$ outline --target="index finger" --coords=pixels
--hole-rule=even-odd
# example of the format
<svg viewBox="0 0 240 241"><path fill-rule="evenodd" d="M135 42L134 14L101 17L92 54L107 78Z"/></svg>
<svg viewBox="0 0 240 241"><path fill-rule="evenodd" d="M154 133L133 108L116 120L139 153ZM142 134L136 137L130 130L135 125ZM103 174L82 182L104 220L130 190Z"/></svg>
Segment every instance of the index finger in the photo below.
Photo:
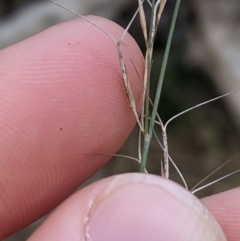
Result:
<svg viewBox="0 0 240 241"><path fill-rule="evenodd" d="M124 142L135 124L135 119L126 97L119 65L115 44L108 36L95 27L81 19L76 19L54 27L18 44L4 50L0 54L0 144L1 148L0 157L0 189L1 197L0 220L0 239L20 229L42 216L59 203L106 162L110 158L105 156L87 155L93 153L115 153ZM123 53L135 98L139 108L142 88L138 75L143 76L143 57L134 40L128 34L124 40ZM118 40L124 30L108 20L96 17L90 17L93 21L112 34ZM134 61L134 67L130 61Z"/></svg>

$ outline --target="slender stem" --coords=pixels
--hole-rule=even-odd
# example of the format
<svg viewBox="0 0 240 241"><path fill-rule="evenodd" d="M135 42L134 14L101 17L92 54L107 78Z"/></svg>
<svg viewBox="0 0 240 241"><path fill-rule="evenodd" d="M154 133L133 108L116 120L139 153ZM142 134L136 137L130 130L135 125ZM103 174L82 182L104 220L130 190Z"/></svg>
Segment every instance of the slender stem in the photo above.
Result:
<svg viewBox="0 0 240 241"><path fill-rule="evenodd" d="M168 179L169 177L169 163L168 150L168 146L167 135L165 127L162 131L163 140L164 152L164 156L163 169L164 177Z"/></svg>
<svg viewBox="0 0 240 241"><path fill-rule="evenodd" d="M146 86L145 100L145 110L144 112L145 116L144 125L145 135L148 133L149 129L149 122L148 118L149 114L149 100L150 84L151 66L152 54L153 50L153 46L154 42L152 38L152 32L155 26L155 16L154 18L155 12L155 0L153 0L152 2L151 21L150 19L149 35L148 33L149 38L147 43L146 46L146 57L145 62L146 60L146 66L145 70L147 71L146 76Z"/></svg>
<svg viewBox="0 0 240 241"><path fill-rule="evenodd" d="M154 40L152 38L152 32L154 28L155 24L154 22L155 6L155 0L153 0L152 3L152 7L150 24L149 31L149 37L148 41L146 45L145 67L145 76L144 85L145 89L144 100L145 103L144 108L144 117L145 115L144 122L144 146L142 151L142 155L144 156L146 151L144 147L146 148L146 144L149 140L148 141L149 134L148 136L149 130L149 118L148 120L149 114L149 104L150 98L149 100L150 86L151 64ZM141 160L140 168L140 172L144 172L144 171L146 164L147 159L148 158L144 157L143 162Z"/></svg>
<svg viewBox="0 0 240 241"><path fill-rule="evenodd" d="M160 73L159 80L156 92L153 109L152 111L148 135L145 135L144 142L142 158L142 160L140 168L140 172L143 172L145 167L151 140L153 132L155 120L157 113L157 111L161 94L162 86L164 78L170 50L173 35L177 17L181 1L182 0L176 0L176 2L172 20L168 37L167 42L167 43L164 55Z"/></svg>
<svg viewBox="0 0 240 241"><path fill-rule="evenodd" d="M140 172L142 172L143 173L145 169L146 165L147 157L149 146L148 144L150 143L149 135L147 134L145 134L144 139L144 141L142 153L142 159L140 165Z"/></svg>
<svg viewBox="0 0 240 241"><path fill-rule="evenodd" d="M149 35L149 43L151 41L150 37L152 34L152 29L155 25L154 19L155 9L155 0L152 0L152 5L151 18L150 22Z"/></svg>
<svg viewBox="0 0 240 241"><path fill-rule="evenodd" d="M146 135L148 133L149 129L149 122L148 118L149 114L149 96L150 82L151 64L151 48L149 46L149 42L147 45L146 56L146 60L145 58L146 64L146 66L145 71L147 72L146 75L146 83L145 90L146 88L145 97L145 102L144 117L145 115L144 124L144 134Z"/></svg>

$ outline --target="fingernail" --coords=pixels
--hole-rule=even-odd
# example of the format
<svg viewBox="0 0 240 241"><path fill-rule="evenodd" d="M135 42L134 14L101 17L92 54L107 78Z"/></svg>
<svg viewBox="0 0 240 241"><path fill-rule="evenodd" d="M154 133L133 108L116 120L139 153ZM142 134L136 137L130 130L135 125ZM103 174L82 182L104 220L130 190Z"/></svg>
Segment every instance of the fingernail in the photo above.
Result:
<svg viewBox="0 0 240 241"><path fill-rule="evenodd" d="M139 241L143 240L160 241L158 240L179 241L198 241L202 240L221 241L227 240L220 227L213 217L194 195L173 182L153 175L137 174L125 174L113 177L112 181L104 188L100 195L96 198L92 204L86 219L85 239L88 241L110 241L135 240Z"/></svg>

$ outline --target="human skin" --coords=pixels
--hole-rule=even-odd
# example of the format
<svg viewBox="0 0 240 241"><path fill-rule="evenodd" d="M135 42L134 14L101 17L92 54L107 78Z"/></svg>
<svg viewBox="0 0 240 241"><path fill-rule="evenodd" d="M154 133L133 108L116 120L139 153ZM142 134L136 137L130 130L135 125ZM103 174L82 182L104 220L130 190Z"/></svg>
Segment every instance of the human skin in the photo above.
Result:
<svg viewBox="0 0 240 241"><path fill-rule="evenodd" d="M38 230L28 240L170 240L226 240L213 216L218 222L229 241L237 241L240 237L240 188L202 199L202 205L194 196L170 181L155 176L142 174L127 174L108 178L94 183L68 198L73 191L110 159L106 156L92 154L97 153L115 153L124 142L135 124L135 118L129 106L123 84L115 44L108 36L95 27L80 18L56 26L0 52L0 234L0 239L13 234L47 213L66 199L50 216ZM133 39L128 35L124 39L123 50L124 58L137 106L140 111L142 87L139 77L143 78L144 63L142 54ZM93 21L110 33L118 40L123 30L113 22L97 17L88 17Z"/></svg>

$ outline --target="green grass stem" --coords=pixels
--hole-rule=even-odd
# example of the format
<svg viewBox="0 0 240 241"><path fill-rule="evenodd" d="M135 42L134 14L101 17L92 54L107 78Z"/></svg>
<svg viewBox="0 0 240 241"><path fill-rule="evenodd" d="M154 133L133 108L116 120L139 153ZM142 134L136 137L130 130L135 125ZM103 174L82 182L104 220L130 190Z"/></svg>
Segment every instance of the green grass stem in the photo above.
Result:
<svg viewBox="0 0 240 241"><path fill-rule="evenodd" d="M149 128L149 132L144 136L144 142L143 147L142 158L140 166L140 172L144 172L146 166L147 158L151 141L154 128L155 121L157 113L159 102L160 100L162 87L165 74L170 50L174 31L178 14L180 6L181 0L176 0L176 2L172 19L169 33L163 59L163 63L162 64L157 87L155 98L153 106Z"/></svg>

